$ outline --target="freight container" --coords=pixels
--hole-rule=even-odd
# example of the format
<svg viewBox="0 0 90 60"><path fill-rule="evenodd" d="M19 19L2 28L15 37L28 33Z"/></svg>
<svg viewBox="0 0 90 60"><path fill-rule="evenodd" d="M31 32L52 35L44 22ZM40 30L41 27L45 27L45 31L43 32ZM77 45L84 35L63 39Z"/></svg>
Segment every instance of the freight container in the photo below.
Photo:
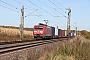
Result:
<svg viewBox="0 0 90 60"><path fill-rule="evenodd" d="M55 28L55 36L58 36L58 28Z"/></svg>
<svg viewBox="0 0 90 60"><path fill-rule="evenodd" d="M65 29L64 31L64 37L65 35Z"/></svg>
<svg viewBox="0 0 90 60"><path fill-rule="evenodd" d="M71 37L74 36L74 33L69 33L69 37L70 35Z"/></svg>
<svg viewBox="0 0 90 60"><path fill-rule="evenodd" d="M61 30L61 37L64 37L64 30Z"/></svg>
<svg viewBox="0 0 90 60"><path fill-rule="evenodd" d="M52 36L55 36L55 27L51 27L52 29Z"/></svg>
<svg viewBox="0 0 90 60"><path fill-rule="evenodd" d="M72 33L72 36L74 36L74 33Z"/></svg>
<svg viewBox="0 0 90 60"><path fill-rule="evenodd" d="M62 29L58 29L58 36L62 35L59 33L61 33L60 30Z"/></svg>
<svg viewBox="0 0 90 60"><path fill-rule="evenodd" d="M61 33L60 34L62 37L62 30L60 30Z"/></svg>
<svg viewBox="0 0 90 60"><path fill-rule="evenodd" d="M67 36L67 32L68 31L64 30L64 36Z"/></svg>

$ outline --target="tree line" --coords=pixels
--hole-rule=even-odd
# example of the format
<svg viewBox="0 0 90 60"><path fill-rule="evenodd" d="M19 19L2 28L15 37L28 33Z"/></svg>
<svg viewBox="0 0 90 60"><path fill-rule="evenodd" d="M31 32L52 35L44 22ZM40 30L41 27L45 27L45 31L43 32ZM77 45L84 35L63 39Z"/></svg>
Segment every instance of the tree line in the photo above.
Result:
<svg viewBox="0 0 90 60"><path fill-rule="evenodd" d="M84 38L90 39L90 30L89 32L85 30L82 30L81 32L81 36L86 37Z"/></svg>

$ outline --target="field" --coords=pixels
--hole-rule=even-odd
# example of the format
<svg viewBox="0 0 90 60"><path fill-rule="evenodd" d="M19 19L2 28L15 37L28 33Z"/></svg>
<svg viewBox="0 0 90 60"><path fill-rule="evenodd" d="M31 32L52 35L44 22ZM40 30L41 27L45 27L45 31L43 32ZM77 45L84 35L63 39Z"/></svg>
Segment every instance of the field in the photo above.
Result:
<svg viewBox="0 0 90 60"><path fill-rule="evenodd" d="M20 40L20 30L15 28L12 28L0 27L0 42L7 41L13 41ZM33 35L33 31L25 30L24 28L24 39L22 40L31 40Z"/></svg>

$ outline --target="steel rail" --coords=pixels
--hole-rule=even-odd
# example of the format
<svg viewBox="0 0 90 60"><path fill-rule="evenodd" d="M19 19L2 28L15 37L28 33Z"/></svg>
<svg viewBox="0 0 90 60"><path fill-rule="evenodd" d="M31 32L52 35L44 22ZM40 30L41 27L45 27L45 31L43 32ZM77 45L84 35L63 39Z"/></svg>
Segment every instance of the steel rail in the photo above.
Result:
<svg viewBox="0 0 90 60"><path fill-rule="evenodd" d="M0 47L0 54L4 54L5 53L14 51L27 48L38 46L51 43L59 41L67 40L65 39L60 39L58 40L54 39L52 40L45 40L34 42L30 42L18 44L19 43L11 45L7 46L9 45L2 47L4 46Z"/></svg>

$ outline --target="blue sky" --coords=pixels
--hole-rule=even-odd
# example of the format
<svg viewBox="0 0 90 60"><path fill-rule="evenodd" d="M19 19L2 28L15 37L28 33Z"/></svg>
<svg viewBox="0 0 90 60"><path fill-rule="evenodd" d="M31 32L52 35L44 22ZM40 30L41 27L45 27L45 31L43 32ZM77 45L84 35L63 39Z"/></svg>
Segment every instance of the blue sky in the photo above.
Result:
<svg viewBox="0 0 90 60"><path fill-rule="evenodd" d="M66 8L70 7L71 9L71 20L70 18L71 22L70 20L71 25L71 29L75 29L74 25L75 26L74 22L75 23L76 23L77 28L78 26L78 30L82 30L84 29L88 31L90 31L90 27L89 29L90 23L90 7L89 9L90 4L90 0L28 0L30 1L26 0L0 0L0 25L13 26L19 26L20 24L21 14L20 10L24 4L24 6L25 10L24 8L25 14L23 15L28 17L25 17L24 20L24 27L30 27L28 28L35 26L33 25L40 23L40 22L42 23L46 23L42 20L49 20L49 25L52 26L56 26L54 27L58 26L61 29L66 29L67 25L67 17L66 19L63 15L67 16L68 9L67 11ZM29 14L31 15L27 16ZM31 14L29 13L33 13ZM54 3L51 3L52 2ZM17 11L19 12L16 12Z"/></svg>

